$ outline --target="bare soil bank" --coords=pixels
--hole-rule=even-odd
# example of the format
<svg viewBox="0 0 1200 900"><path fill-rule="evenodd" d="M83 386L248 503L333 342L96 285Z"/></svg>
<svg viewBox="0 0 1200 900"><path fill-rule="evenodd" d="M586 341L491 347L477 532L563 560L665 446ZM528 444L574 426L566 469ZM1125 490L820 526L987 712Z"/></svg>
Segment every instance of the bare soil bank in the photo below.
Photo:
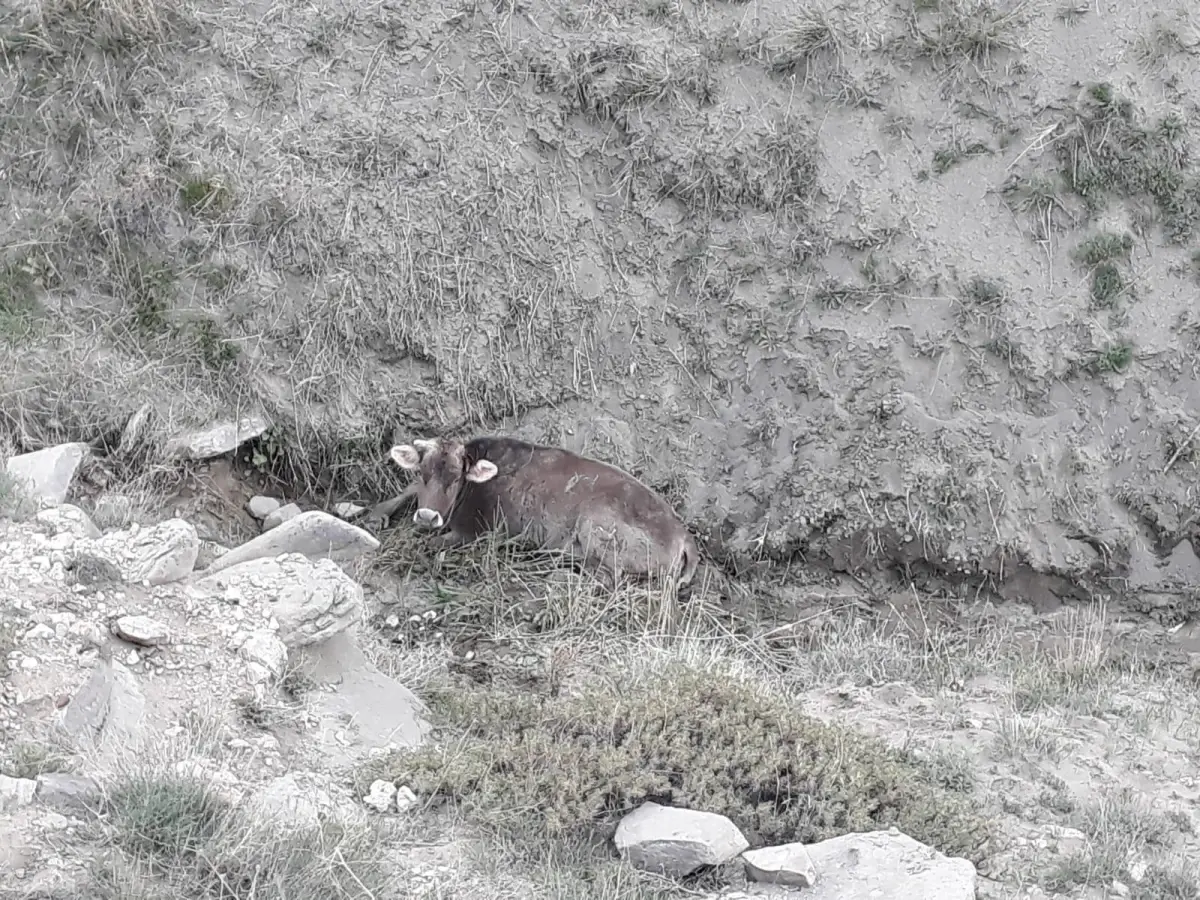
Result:
<svg viewBox="0 0 1200 900"><path fill-rule="evenodd" d="M167 3L42 0L0 16L0 203L13 212L0 225L0 418L24 450L65 439L113 440L135 409L154 404L154 439L236 409L264 408L277 425L256 450L265 470L315 496L371 500L393 483L382 452L395 435L492 429L570 445L627 467L667 493L716 555L971 576L991 574L1008 593L1049 605L1078 592L1115 591L1169 623L1194 606L1200 409L1196 144L1198 30L1184 3L1008 6L987 1L815 4L619 0L601 3Z"/></svg>

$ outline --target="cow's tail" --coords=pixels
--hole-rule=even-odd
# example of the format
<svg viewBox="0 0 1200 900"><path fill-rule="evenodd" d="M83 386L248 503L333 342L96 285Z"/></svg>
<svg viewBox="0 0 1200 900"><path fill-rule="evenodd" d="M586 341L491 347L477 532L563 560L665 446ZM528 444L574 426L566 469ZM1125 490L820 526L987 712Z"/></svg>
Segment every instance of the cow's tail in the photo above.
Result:
<svg viewBox="0 0 1200 900"><path fill-rule="evenodd" d="M678 576L678 584L682 585L690 583L695 574L700 562L700 557L698 547L694 539L688 534L683 542L679 557Z"/></svg>

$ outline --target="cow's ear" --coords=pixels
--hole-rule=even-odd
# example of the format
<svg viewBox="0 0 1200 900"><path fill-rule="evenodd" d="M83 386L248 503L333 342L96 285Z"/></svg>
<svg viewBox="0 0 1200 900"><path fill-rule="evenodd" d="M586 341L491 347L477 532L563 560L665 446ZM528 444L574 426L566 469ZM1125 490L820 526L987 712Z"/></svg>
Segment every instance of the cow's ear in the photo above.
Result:
<svg viewBox="0 0 1200 900"><path fill-rule="evenodd" d="M466 480L475 483L481 483L489 481L496 476L498 470L495 464L488 460L483 459L475 462L469 467L465 474Z"/></svg>
<svg viewBox="0 0 1200 900"><path fill-rule="evenodd" d="M410 445L396 445L391 448L390 455L393 461L397 463L402 468L410 470L418 468L420 464L420 453L416 448Z"/></svg>

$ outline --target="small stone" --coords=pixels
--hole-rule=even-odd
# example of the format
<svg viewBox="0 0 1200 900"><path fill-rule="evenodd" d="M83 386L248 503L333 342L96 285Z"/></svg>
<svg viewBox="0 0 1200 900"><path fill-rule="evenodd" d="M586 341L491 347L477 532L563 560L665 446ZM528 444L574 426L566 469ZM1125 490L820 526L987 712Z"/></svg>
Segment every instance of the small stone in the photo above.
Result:
<svg viewBox="0 0 1200 900"><path fill-rule="evenodd" d="M287 661L288 648L276 634L266 631L256 631L246 637L238 649L238 654L244 659L262 666L272 675L279 676L282 672Z"/></svg>
<svg viewBox="0 0 1200 900"><path fill-rule="evenodd" d="M300 515L302 511L295 503L289 503L276 509L264 517L262 525L264 531L269 531L290 520Z"/></svg>
<svg viewBox="0 0 1200 900"><path fill-rule="evenodd" d="M114 632L124 640L143 646L155 646L166 642L169 638L169 631L165 625L149 617L141 615L129 615L118 618L114 624Z"/></svg>
<svg viewBox="0 0 1200 900"><path fill-rule="evenodd" d="M366 511L366 507L361 506L350 502L339 502L334 506L334 511L337 516L343 519L350 519L355 517Z"/></svg>
<svg viewBox="0 0 1200 900"><path fill-rule="evenodd" d="M407 786L400 786L397 791L395 802L398 811L403 812L417 803L417 798L413 791Z"/></svg>
<svg viewBox="0 0 1200 900"><path fill-rule="evenodd" d="M367 794L362 800L365 805L381 813L385 813L393 808L397 792L396 786L391 782L381 779L373 781Z"/></svg>
<svg viewBox="0 0 1200 900"><path fill-rule="evenodd" d="M281 505L279 500L271 497L258 495L251 498L247 504L247 510L255 519L262 520L279 509Z"/></svg>
<svg viewBox="0 0 1200 900"><path fill-rule="evenodd" d="M0 775L0 813L8 812L30 804L33 800L38 783L34 780Z"/></svg>

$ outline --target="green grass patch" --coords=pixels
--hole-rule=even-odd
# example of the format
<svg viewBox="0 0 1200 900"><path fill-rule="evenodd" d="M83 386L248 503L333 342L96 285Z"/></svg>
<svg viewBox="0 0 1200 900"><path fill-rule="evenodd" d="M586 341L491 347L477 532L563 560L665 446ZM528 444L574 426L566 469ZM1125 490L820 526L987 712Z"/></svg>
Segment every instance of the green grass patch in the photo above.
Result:
<svg viewBox="0 0 1200 900"><path fill-rule="evenodd" d="M234 204L234 194L223 184L217 180L206 178L187 179L180 187L180 199L184 209L195 215L214 216L227 212Z"/></svg>
<svg viewBox="0 0 1200 900"><path fill-rule="evenodd" d="M1095 212L1103 208L1111 197L1148 197L1153 200L1168 239L1179 244L1191 238L1200 210L1200 183L1190 169L1186 123L1174 114L1151 123L1141 122L1131 102L1118 96L1110 83L1096 83L1087 88L1085 97L1055 147L1065 184Z"/></svg>
<svg viewBox="0 0 1200 900"><path fill-rule="evenodd" d="M1096 353L1089 361L1087 367L1093 374L1104 374L1123 373L1131 364L1134 357L1134 349L1132 343L1125 341L1121 341L1109 345Z"/></svg>
<svg viewBox="0 0 1200 900"><path fill-rule="evenodd" d="M1126 282L1119 268L1111 262L1105 262L1096 266L1092 273L1090 292L1093 301L1096 306L1106 308L1114 307L1121 296L1126 290Z"/></svg>
<svg viewBox="0 0 1200 900"><path fill-rule="evenodd" d="M620 817L647 800L725 814L755 843L813 842L845 833L893 826L952 855L976 856L988 835L985 821L969 796L936 783L925 766L873 738L802 715L787 702L740 678L677 664L644 679L626 676L606 685L594 684L573 695L548 698L490 690L451 690L432 699L445 724L459 733L443 747L398 752L367 765L358 775L364 787L377 777L407 784L421 796L453 799L477 821L503 830L535 816L549 838L567 838L611 830Z"/></svg>
<svg viewBox="0 0 1200 900"><path fill-rule="evenodd" d="M1084 266L1092 267L1115 261L1128 262L1133 247L1133 236L1127 233L1120 234L1108 232L1101 232L1082 241L1074 253L1075 259Z"/></svg>

